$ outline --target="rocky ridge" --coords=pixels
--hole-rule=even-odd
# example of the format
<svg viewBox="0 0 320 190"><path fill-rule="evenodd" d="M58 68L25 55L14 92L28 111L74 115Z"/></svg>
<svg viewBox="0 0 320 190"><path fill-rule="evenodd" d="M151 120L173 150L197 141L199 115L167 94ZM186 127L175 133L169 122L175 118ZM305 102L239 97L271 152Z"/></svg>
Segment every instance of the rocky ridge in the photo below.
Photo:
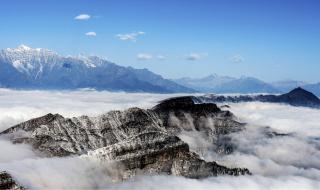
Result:
<svg viewBox="0 0 320 190"><path fill-rule="evenodd" d="M263 102L278 103L282 103L294 106L298 106L316 108L320 108L320 99L312 93L300 87L298 87L287 93L279 95L250 95L228 96L211 94L197 97L198 101L201 102L211 102L213 103L230 102L236 103L241 102L251 102L256 101Z"/></svg>
<svg viewBox="0 0 320 190"><path fill-rule="evenodd" d="M198 155L189 149L189 145L178 137L181 132L186 131L191 131L202 134L206 140L216 145L216 151L221 152L225 149L229 149L224 140L225 135L242 130L244 128L244 124L237 122L231 112L222 110L215 104L210 103L200 104L195 103L195 97L188 96L184 97L172 98L161 102L152 109L131 108L123 111L111 111L97 117L91 117L85 116L70 118L66 118L58 114L50 114L21 123L6 130L0 133L8 138L14 143L26 143L31 145L36 150L49 157L58 156L58 157L76 155L86 158L118 163L121 167L122 173L121 178L124 179L141 173L146 174L163 174L183 176L191 178L201 178L210 176L225 175L238 175L251 174L246 168L229 168L222 166L215 162L208 162L204 160Z"/></svg>
<svg viewBox="0 0 320 190"><path fill-rule="evenodd" d="M16 182L9 173L5 172L0 172L0 189L7 190L24 190L26 189L22 187L17 184Z"/></svg>

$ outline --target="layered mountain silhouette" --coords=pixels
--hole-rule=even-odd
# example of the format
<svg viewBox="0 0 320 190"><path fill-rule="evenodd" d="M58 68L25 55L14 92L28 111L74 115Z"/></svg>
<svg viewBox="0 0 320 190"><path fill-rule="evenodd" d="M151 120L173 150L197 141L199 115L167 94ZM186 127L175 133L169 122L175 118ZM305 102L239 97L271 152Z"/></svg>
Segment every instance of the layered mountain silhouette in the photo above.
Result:
<svg viewBox="0 0 320 190"><path fill-rule="evenodd" d="M284 93L289 91L298 87L302 87L310 91L320 97L320 83L310 84L306 82L293 80L286 80L269 83L263 81L253 77L247 77L245 76L238 78L226 76L222 76L215 74L202 78L192 78L186 77L174 80L175 82L179 84L196 90L200 92L213 93L247 93L245 94L252 93Z"/></svg>
<svg viewBox="0 0 320 190"><path fill-rule="evenodd" d="M183 85L187 87L192 88L201 92L225 93L276 93L281 91L271 85L260 80L252 77L245 77L237 78L225 76L221 76L214 74L207 77L195 79L189 78L183 78L175 80L174 81L179 84Z"/></svg>

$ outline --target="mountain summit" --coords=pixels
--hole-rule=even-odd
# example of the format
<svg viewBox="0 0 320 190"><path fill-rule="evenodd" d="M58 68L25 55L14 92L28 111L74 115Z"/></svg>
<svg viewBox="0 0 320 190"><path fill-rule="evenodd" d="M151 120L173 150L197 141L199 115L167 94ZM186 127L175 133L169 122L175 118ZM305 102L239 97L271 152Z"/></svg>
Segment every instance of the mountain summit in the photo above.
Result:
<svg viewBox="0 0 320 190"><path fill-rule="evenodd" d="M166 79L146 69L135 69L131 67L125 67L117 65L99 57L93 56L64 57L50 50L39 48L32 48L25 45L21 45L16 48L8 48L0 51L0 87L27 89L67 89L90 88L101 90L140 92L154 92L161 93L184 92L193 92L193 90Z"/></svg>
<svg viewBox="0 0 320 190"><path fill-rule="evenodd" d="M304 105L313 107L314 106L320 107L320 99L312 93L300 87L294 89L288 93L278 96L278 99L282 101L282 102L286 102L292 105Z"/></svg>

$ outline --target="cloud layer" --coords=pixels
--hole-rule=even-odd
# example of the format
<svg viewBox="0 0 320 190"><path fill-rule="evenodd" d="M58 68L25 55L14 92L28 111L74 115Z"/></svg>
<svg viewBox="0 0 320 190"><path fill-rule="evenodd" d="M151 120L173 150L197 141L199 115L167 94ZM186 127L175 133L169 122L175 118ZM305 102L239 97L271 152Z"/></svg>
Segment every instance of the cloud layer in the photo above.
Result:
<svg viewBox="0 0 320 190"><path fill-rule="evenodd" d="M256 189L302 189L313 190L320 189L320 127L319 122L320 110L294 107L279 104L257 103L243 103L239 104L230 104L231 110L241 121L250 123L245 131L231 135L232 140L237 146L236 151L229 155L219 155L210 151L202 155L205 160L215 160L220 163L231 167L235 166L248 167L254 175L238 177L223 176L198 180L169 176L140 176L121 183L112 183L112 168L108 165L102 166L95 161L77 157L63 158L44 158L38 153L32 151L30 146L13 144L3 137L0 140L0 170L7 170L24 186L33 189L124 189L133 190L142 188L155 190L166 189ZM157 101L177 95L136 93L131 94L89 91L60 92L56 91L49 92L41 91L17 91L0 89L0 131L20 122L49 113L60 113L66 117L78 116L83 114L94 116L110 110L118 109L122 110L134 106L145 108L151 108ZM192 150L199 152L204 147L210 150L210 143L204 141L201 135L191 132L181 134L182 139L189 143ZM291 135L268 138L264 136L265 125L280 133L288 133Z"/></svg>

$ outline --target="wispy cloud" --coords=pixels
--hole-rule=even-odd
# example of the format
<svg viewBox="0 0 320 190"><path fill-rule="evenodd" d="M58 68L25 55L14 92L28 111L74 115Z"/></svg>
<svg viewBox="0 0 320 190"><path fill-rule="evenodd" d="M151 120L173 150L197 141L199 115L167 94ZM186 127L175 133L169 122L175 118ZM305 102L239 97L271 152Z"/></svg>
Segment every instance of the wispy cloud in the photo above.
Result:
<svg viewBox="0 0 320 190"><path fill-rule="evenodd" d="M124 41L131 41L136 42L138 36L144 35L145 33L146 32L138 31L140 32L136 32L124 34L117 34L116 37L121 40Z"/></svg>
<svg viewBox="0 0 320 190"><path fill-rule="evenodd" d="M195 61L203 58L207 56L207 54L205 53L191 53L187 55L186 54L186 59L190 61Z"/></svg>
<svg viewBox="0 0 320 190"><path fill-rule="evenodd" d="M153 55L145 53L141 53L137 55L137 59L142 60L149 60L153 58Z"/></svg>
<svg viewBox="0 0 320 190"><path fill-rule="evenodd" d="M95 32L91 31L92 32L88 32L84 35L92 37L96 37L97 35Z"/></svg>
<svg viewBox="0 0 320 190"><path fill-rule="evenodd" d="M86 14L81 14L77 16L73 19L78 20L88 20L92 17L90 15Z"/></svg>
<svg viewBox="0 0 320 190"><path fill-rule="evenodd" d="M229 58L229 62L230 61L234 63L241 63L245 61L245 59L242 55L238 54L234 55L233 56Z"/></svg>
<svg viewBox="0 0 320 190"><path fill-rule="evenodd" d="M158 55L155 57L159 60L165 60L167 57L164 55Z"/></svg>

